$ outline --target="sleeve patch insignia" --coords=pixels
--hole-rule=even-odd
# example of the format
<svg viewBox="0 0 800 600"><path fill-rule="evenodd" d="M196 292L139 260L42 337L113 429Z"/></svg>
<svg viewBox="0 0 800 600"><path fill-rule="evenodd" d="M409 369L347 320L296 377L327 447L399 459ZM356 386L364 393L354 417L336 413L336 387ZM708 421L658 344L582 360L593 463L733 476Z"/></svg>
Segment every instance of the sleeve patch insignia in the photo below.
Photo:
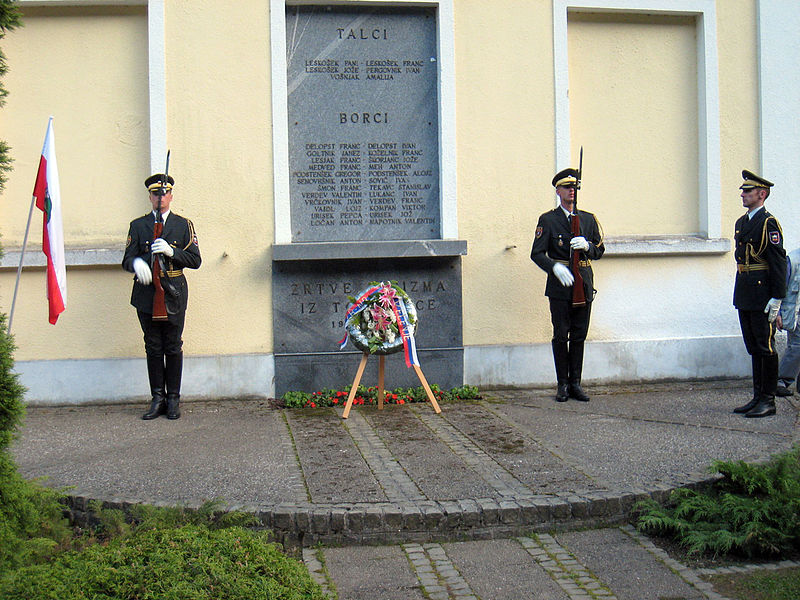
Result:
<svg viewBox="0 0 800 600"><path fill-rule="evenodd" d="M193 243L194 245L199 247L197 235L195 233L193 236Z"/></svg>
<svg viewBox="0 0 800 600"><path fill-rule="evenodd" d="M778 231L770 231L769 234L769 238L771 243L777 245L781 243L781 239L780 232Z"/></svg>
<svg viewBox="0 0 800 600"><path fill-rule="evenodd" d="M131 235L128 235L127 237L126 248L130 246L132 240Z"/></svg>
<svg viewBox="0 0 800 600"><path fill-rule="evenodd" d="M535 238L538 239L542 236L543 231L543 227L537 227L535 233Z"/></svg>

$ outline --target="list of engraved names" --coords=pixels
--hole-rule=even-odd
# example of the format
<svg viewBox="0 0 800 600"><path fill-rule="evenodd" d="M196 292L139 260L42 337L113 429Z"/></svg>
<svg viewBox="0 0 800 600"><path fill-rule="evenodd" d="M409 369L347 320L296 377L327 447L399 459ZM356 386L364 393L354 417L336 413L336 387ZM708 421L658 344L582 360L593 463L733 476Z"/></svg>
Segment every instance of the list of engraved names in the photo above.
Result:
<svg viewBox="0 0 800 600"><path fill-rule="evenodd" d="M309 6L287 8L287 32L304 31L287 39L289 96L290 185L293 241L320 241L430 239L438 237L440 229L437 70L435 51L435 24L430 9L330 10Z"/></svg>

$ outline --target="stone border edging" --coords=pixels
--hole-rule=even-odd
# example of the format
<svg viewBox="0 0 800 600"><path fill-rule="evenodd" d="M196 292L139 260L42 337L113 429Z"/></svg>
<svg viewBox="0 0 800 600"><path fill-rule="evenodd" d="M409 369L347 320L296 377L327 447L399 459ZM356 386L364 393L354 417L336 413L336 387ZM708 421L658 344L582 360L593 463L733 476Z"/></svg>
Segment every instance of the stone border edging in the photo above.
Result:
<svg viewBox="0 0 800 600"><path fill-rule="evenodd" d="M271 506L231 504L224 510L245 512L254 515L260 524L255 527L271 530L278 542L289 548L310 547L317 544L354 545L442 541L479 540L522 535L526 533L570 530L608 525L617 525L629 519L636 503L649 497L662 504L675 489L700 487L713 483L717 476L695 475L690 481L672 486L661 484L649 490L595 491L582 494L565 494L561 496L533 495L502 499L486 498L434 501L430 500L363 503L283 503ZM163 507L176 505L159 501L94 498L76 493L67 495L64 500L73 522L83 526L96 520L89 504L99 500L104 508L118 509L128 513L132 505L145 504ZM199 507L200 503L178 505L190 509Z"/></svg>

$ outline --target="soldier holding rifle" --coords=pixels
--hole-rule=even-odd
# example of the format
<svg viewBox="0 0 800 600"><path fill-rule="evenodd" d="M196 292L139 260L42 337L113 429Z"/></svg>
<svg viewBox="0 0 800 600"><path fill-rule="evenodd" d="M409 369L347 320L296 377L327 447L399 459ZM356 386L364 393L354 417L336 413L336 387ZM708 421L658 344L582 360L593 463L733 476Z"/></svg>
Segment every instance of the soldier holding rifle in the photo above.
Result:
<svg viewBox="0 0 800 600"><path fill-rule="evenodd" d="M556 208L541 215L538 222L530 258L548 274L545 293L549 300L553 332L552 345L557 381L556 401L564 402L571 398L586 402L590 399L581 386L584 343L588 332L592 300L595 294L591 261L600 259L605 252L601 227L593 214L577 209L577 192L580 187L581 167L565 169L556 174L552 181L560 202Z"/></svg>
<svg viewBox="0 0 800 600"><path fill-rule="evenodd" d="M136 309L144 337L148 374L152 399L150 409L141 417L148 421L165 413L169 419L178 419L183 356L182 349L182 338L188 295L187 283L182 271L185 267L197 269L202 263L197 238L191 221L170 211L174 178L167 174L169 158L168 154L166 173L151 175L145 181L153 211L131 222L122 264L124 269L135 274L131 298L131 303Z"/></svg>
<svg viewBox="0 0 800 600"><path fill-rule="evenodd" d="M749 211L737 220L735 227L735 256L737 267L733 304L737 308L744 341L747 351L751 356L753 381L753 398L745 405L735 408L734 412L750 418L764 417L776 414L775 399L779 369L779 360L774 344L776 324L782 300L786 294L786 258L781 227L776 218L769 213L763 205L774 183L745 170L741 172L744 182L740 187L743 206Z"/></svg>

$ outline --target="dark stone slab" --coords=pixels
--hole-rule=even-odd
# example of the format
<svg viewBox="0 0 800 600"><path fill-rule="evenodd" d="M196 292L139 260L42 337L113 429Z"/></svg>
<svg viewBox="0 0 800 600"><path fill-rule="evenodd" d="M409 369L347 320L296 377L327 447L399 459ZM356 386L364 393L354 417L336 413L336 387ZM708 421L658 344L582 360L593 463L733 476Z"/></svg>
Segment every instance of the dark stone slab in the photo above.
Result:
<svg viewBox="0 0 800 600"><path fill-rule="evenodd" d="M436 257L338 261L290 261L273 263L273 303L276 392L278 396L290 390L314 391L326 387L337 387L352 384L361 356L351 345L340 353L337 343L344 334L344 316L349 300L372 281L395 280L409 295L417 308L418 323L416 342L421 367L428 381L449 388L463 383L461 271L459 257ZM386 357L386 384L389 389L420 385L414 370L406 368L402 353ZM368 362L363 385L377 385L378 358L374 357Z"/></svg>
<svg viewBox="0 0 800 600"><path fill-rule="evenodd" d="M517 600L521 598L541 600L566 600L570 597L558 585L515 540L494 540L481 542L463 542L443 545L447 555L469 585L472 591L481 598L490 598L494 600Z"/></svg>
<svg viewBox="0 0 800 600"><path fill-rule="evenodd" d="M439 180L437 27L435 9L422 7L386 8L330 6L291 6L286 8L289 158L292 241L324 241L434 239L441 237Z"/></svg>
<svg viewBox="0 0 800 600"><path fill-rule="evenodd" d="M478 404L459 405L458 410L448 411L447 419L515 477L530 488L534 494L550 494L567 491L580 491L601 489L594 481L564 461L556 457L553 453L512 425L496 416Z"/></svg>
<svg viewBox="0 0 800 600"><path fill-rule="evenodd" d="M323 550L326 568L335 582L339 598L351 600L423 600L424 596L420 589L419 584L406 555L399 546L360 546L345 548L327 548Z"/></svg>
<svg viewBox="0 0 800 600"><path fill-rule="evenodd" d="M654 559L648 551L618 529L603 529L583 532L556 534L557 541L568 549L586 567L592 572L600 575L601 580L611 589L619 600L660 600L666 598L680 598L688 600L698 600L705 597L701 592L691 587L680 577L659 561Z"/></svg>
<svg viewBox="0 0 800 600"><path fill-rule="evenodd" d="M432 431L416 418L412 418L403 407L392 408L364 415L406 472L429 499L437 500L483 497L496 495L494 489L449 449Z"/></svg>
<svg viewBox="0 0 800 600"><path fill-rule="evenodd" d="M354 502L385 501L386 497L350 436L342 425L342 421L333 410L315 409L285 411L289 423L301 463L307 486L313 503L336 502Z"/></svg>

